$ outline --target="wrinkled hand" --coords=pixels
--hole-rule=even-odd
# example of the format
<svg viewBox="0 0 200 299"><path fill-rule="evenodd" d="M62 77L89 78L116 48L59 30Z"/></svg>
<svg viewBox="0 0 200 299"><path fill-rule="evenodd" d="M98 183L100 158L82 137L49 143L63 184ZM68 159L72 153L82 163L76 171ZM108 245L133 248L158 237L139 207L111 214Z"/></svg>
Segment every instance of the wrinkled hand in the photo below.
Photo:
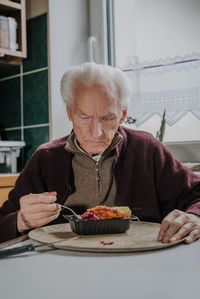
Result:
<svg viewBox="0 0 200 299"><path fill-rule="evenodd" d="M34 228L40 227L56 219L59 215L61 209L60 206L55 203L56 199L56 192L44 192L46 193L36 194L31 194L24 196L20 198L20 211L18 212L17 219L17 227L19 232L23 232L29 229Z"/></svg>
<svg viewBox="0 0 200 299"><path fill-rule="evenodd" d="M160 230L158 236L158 240L164 242L162 243L174 242L186 237L185 242L186 243L192 243L192 242L200 237L200 216L198 216L191 214L186 213L179 210L174 210L166 216L163 220L161 224Z"/></svg>

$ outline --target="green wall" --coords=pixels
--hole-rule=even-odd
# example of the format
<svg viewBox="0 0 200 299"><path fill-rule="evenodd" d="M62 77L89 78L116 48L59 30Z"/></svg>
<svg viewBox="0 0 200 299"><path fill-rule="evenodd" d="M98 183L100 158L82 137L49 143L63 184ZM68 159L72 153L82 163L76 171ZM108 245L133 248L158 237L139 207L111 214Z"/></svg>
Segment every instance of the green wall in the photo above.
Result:
<svg viewBox="0 0 200 299"><path fill-rule="evenodd" d="M27 36L28 58L23 60L22 66L9 66L4 69L0 69L0 131L2 140L20 140L25 141L26 145L18 162L19 171L23 168L26 163L38 146L43 143L49 141L49 122L48 77L48 60L47 37L47 14L43 14L43 15L27 20Z"/></svg>

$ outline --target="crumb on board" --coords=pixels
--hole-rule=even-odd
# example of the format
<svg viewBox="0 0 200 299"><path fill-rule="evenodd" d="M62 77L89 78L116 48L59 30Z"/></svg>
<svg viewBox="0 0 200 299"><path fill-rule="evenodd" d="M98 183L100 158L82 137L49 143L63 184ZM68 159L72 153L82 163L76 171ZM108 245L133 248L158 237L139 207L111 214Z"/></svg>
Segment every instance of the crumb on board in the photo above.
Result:
<svg viewBox="0 0 200 299"><path fill-rule="evenodd" d="M100 244L105 245L111 245L115 243L113 241L109 242L104 242L106 241L102 240L101 239Z"/></svg>

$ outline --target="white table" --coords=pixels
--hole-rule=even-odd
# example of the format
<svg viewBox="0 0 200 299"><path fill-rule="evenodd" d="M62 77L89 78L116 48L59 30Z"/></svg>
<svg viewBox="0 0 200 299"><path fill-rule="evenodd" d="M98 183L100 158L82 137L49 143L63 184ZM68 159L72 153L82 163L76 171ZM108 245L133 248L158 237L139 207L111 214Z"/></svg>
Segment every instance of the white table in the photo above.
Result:
<svg viewBox="0 0 200 299"><path fill-rule="evenodd" d="M200 240L199 240L190 245L182 244L165 249L145 252L118 254L105 254L86 253L58 250L47 251L42 253L31 252L0 260L0 298L3 299L47 299L63 298L76 299L89 299L93 298L97 299L108 298L120 299L131 298L141 299L145 298L180 299L188 299L199 298L200 272ZM27 240L19 244L20 246L33 241Z"/></svg>

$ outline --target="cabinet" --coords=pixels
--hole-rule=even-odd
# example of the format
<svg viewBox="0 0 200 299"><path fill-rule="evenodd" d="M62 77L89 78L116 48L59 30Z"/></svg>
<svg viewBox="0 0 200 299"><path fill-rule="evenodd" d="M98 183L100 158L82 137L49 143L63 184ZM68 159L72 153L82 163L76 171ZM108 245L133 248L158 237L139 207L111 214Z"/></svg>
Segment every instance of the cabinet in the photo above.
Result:
<svg viewBox="0 0 200 299"><path fill-rule="evenodd" d="M0 64L6 64L4 63L15 64L20 64L22 59L27 57L26 33L26 17L25 4L25 0L17 0L13 1L7 0L0 0L0 15L8 17L14 17L17 22L17 37L16 41L18 45L18 49L14 51L9 49L6 49L2 47L0 47Z"/></svg>
<svg viewBox="0 0 200 299"><path fill-rule="evenodd" d="M16 175L10 175L6 176L0 176L0 206L2 206L3 202L7 200L8 198L8 193L9 193L11 189L13 189L14 186L18 176Z"/></svg>

